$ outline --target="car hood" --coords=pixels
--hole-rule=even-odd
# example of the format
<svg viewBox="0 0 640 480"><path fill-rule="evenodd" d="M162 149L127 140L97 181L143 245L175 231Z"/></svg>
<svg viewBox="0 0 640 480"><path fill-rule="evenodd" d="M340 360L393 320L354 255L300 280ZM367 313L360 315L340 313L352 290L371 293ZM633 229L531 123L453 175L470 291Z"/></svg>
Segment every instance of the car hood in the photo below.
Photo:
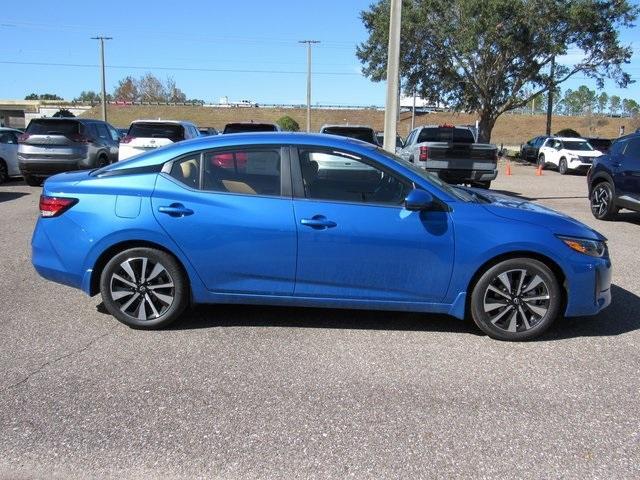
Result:
<svg viewBox="0 0 640 480"><path fill-rule="evenodd" d="M484 208L494 215L514 221L521 221L543 226L549 229L552 233L596 240L606 240L606 238L594 229L567 215L544 206L516 197L485 190L469 189L491 202L484 204Z"/></svg>
<svg viewBox="0 0 640 480"><path fill-rule="evenodd" d="M602 155L601 151L596 150L592 151L584 151L570 150L564 149L560 152L570 155L574 156L589 157L598 157Z"/></svg>

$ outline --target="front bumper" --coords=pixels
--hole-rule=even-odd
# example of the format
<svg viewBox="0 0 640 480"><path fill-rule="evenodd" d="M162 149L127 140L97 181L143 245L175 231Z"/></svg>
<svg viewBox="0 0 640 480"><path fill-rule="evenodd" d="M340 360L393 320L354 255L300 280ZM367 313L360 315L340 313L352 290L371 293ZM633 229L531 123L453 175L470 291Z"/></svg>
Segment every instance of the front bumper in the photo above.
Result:
<svg viewBox="0 0 640 480"><path fill-rule="evenodd" d="M570 270L567 275L566 286L568 295L565 315L569 317L594 315L611 304L611 289L612 267L610 258L591 258L580 255L570 266Z"/></svg>

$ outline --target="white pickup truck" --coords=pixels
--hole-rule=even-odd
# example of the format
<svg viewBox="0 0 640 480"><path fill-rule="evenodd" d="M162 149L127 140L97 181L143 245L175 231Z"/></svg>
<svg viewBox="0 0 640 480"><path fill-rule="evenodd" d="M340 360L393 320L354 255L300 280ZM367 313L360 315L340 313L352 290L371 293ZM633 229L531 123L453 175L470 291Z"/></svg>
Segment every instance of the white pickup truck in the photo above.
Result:
<svg viewBox="0 0 640 480"><path fill-rule="evenodd" d="M472 130L468 127L461 127L450 125L424 125L411 131L403 148L400 152L401 157L423 168L449 183L467 184L483 188L489 188L491 183L497 176L498 148L494 145L476 143Z"/></svg>

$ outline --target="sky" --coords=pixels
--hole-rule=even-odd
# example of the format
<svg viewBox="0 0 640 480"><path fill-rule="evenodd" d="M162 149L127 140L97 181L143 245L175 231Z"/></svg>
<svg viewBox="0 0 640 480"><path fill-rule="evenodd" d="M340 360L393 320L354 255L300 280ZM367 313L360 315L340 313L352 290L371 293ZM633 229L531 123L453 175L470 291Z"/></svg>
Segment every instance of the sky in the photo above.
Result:
<svg viewBox="0 0 640 480"><path fill-rule="evenodd" d="M306 46L297 42L306 39L321 40L313 49L313 84L312 103L326 105L384 105L386 84L372 82L360 74L361 66L355 54L355 46L368 37L360 19L360 12L368 7L372 0L326 0L319 2L284 0L269 2L258 0L217 1L191 0L187 3L113 0L108 2L32 0L28 2L13 2L10 9L4 8L0 25L0 99L22 99L29 93L54 93L71 100L83 90L100 90L98 41L90 39L98 35L114 37L105 43L107 90L112 92L118 80L128 75L139 77L149 71L163 80L171 76L188 97L216 103L224 96L233 101L246 99L260 103L306 104ZM640 28L622 31L622 43L634 45L634 57L626 69L637 82L626 89L619 89L610 81L604 86L607 93L640 101ZM562 91L584 84L595 90L595 83L582 76L562 85ZM566 60L571 60L578 52L572 51Z"/></svg>

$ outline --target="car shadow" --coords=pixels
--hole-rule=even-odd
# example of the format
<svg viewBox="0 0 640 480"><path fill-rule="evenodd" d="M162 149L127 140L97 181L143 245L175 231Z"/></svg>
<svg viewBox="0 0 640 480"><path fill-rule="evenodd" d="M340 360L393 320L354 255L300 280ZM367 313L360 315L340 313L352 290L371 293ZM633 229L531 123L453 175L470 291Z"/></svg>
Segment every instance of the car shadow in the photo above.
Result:
<svg viewBox="0 0 640 480"><path fill-rule="evenodd" d="M518 198L528 201L547 200L575 199L581 199L588 200L588 195L570 196L572 195L564 196L549 196L531 197L521 194L523 193L506 190L491 189L492 193L493 192Z"/></svg>
<svg viewBox="0 0 640 480"><path fill-rule="evenodd" d="M620 222L633 223L631 224L640 225L640 212L630 212L624 211L626 212L620 212L614 221Z"/></svg>
<svg viewBox="0 0 640 480"><path fill-rule="evenodd" d="M21 192L8 191L4 191L0 190L0 203L17 199L26 196L30 195L29 193Z"/></svg>
<svg viewBox="0 0 640 480"><path fill-rule="evenodd" d="M242 305L199 305L186 311L178 321L168 327L165 331L229 327L317 328L334 329L438 332L461 333L479 336L485 335L470 321L462 321L446 315L399 312L393 311L378 311ZM534 341L552 341L583 337L613 336L625 334L640 329L640 318L637 314L640 309L640 297L616 285L612 285L612 304L597 315L589 317L562 318L553 325L550 330ZM109 314L101 303L96 307L99 312Z"/></svg>

